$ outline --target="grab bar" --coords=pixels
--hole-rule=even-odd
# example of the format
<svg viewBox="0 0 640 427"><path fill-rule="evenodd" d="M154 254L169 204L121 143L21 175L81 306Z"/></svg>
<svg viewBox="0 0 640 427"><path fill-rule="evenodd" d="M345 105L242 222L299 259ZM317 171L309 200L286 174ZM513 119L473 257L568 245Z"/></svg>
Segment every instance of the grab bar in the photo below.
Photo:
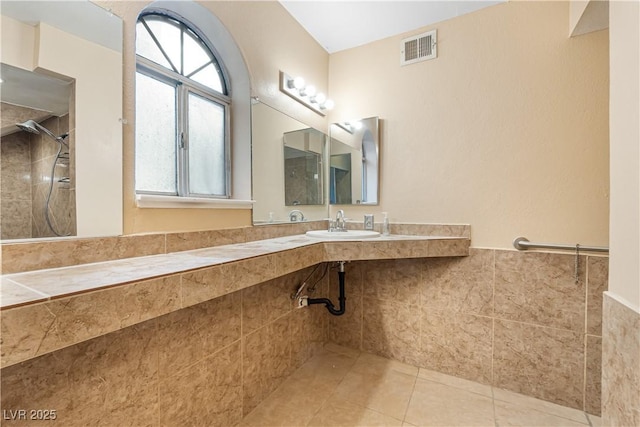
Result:
<svg viewBox="0 0 640 427"><path fill-rule="evenodd" d="M524 250L537 248L550 249L562 250L595 252L608 253L609 249L608 247L588 246L583 246L578 244L574 245L555 244L543 243L536 243L530 242L527 238L523 237L517 237L513 242L513 246L519 250Z"/></svg>

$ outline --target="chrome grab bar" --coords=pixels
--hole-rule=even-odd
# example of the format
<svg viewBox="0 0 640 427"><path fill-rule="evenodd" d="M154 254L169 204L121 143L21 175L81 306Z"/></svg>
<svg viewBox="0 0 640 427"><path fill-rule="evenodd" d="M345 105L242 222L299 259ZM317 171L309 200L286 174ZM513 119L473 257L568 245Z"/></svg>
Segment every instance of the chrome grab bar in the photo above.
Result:
<svg viewBox="0 0 640 427"><path fill-rule="evenodd" d="M523 237L517 237L513 242L514 247L519 250L536 249L534 248L548 249L565 250L574 251L578 250L581 251L594 252L609 253L609 247L587 246L583 246L578 244L574 245L557 244L543 243L536 243L530 242L527 238Z"/></svg>

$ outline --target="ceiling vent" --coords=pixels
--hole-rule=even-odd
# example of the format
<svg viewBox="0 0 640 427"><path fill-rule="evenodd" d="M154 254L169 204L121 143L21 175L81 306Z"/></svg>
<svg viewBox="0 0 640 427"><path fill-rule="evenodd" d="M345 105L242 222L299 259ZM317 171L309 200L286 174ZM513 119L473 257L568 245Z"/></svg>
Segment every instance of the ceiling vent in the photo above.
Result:
<svg viewBox="0 0 640 427"><path fill-rule="evenodd" d="M436 46L437 30L434 30L408 38L402 40L401 45L401 66L412 64L418 62L437 58L437 53Z"/></svg>

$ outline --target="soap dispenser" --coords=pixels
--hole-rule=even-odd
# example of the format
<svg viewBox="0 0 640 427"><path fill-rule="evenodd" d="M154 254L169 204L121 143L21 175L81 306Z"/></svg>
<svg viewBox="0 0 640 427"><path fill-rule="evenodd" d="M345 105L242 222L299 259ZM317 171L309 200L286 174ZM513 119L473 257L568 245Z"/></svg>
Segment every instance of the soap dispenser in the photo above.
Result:
<svg viewBox="0 0 640 427"><path fill-rule="evenodd" d="M389 220L387 212L383 212L382 214L383 216L382 231L382 235L385 236L389 236L390 234L390 227Z"/></svg>

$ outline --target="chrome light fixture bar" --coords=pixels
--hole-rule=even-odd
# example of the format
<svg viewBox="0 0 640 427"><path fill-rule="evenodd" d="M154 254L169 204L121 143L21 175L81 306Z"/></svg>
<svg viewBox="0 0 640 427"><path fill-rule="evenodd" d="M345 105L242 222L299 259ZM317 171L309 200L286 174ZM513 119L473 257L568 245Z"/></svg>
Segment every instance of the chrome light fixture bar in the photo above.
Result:
<svg viewBox="0 0 640 427"><path fill-rule="evenodd" d="M325 116L327 111L332 109L334 105L333 100L327 99L325 94L316 92L316 88L312 85L307 85L302 77L292 77L280 70L280 91L288 95L294 99L320 115Z"/></svg>

